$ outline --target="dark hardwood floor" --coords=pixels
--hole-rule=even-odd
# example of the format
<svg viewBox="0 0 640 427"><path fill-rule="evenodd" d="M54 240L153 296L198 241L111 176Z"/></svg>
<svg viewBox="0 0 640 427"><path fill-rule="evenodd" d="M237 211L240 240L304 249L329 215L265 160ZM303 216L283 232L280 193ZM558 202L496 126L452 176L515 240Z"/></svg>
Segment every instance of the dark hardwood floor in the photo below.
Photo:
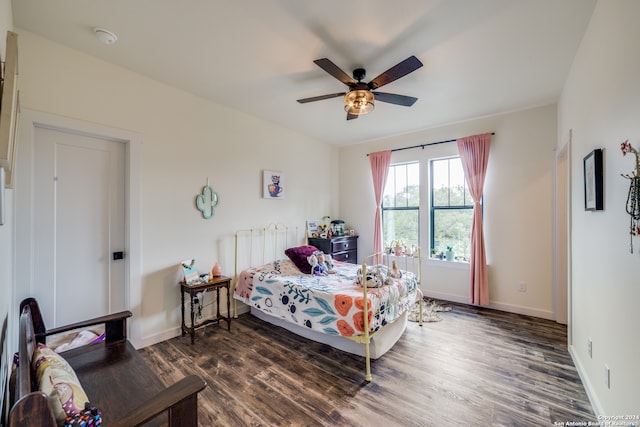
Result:
<svg viewBox="0 0 640 427"><path fill-rule="evenodd" d="M373 383L364 383L364 358L348 354L297 336L281 328L275 327L247 314L233 320L230 333L225 327L209 326L197 331L195 345L191 345L189 336L179 337L139 350L166 383L171 383L187 374L194 373L203 377L209 385L199 396L199 426L546 426L572 421L597 422L566 346L566 327L551 321L452 303L443 303L452 307L452 311L441 313L444 321L419 325L410 322L403 336L387 354L372 363Z"/></svg>

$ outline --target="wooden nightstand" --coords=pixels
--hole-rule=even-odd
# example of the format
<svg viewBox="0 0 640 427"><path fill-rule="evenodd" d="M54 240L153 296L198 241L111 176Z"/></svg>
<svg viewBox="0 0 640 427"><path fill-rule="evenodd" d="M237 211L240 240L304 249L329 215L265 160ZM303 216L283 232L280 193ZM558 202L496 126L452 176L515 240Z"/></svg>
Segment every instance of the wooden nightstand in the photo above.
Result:
<svg viewBox="0 0 640 427"><path fill-rule="evenodd" d="M355 264L357 263L357 240L358 236L338 236L330 239L318 238L308 238L308 244L314 246L325 253L331 255L334 260L347 262Z"/></svg>
<svg viewBox="0 0 640 427"><path fill-rule="evenodd" d="M212 323L218 323L222 320L226 321L229 332L231 324L230 297L230 286L231 278L224 276L212 277L208 282L191 285L187 285L184 281L180 283L181 293L181 303L182 325L181 323L182 336L188 333L191 334L191 342L193 345L195 338L195 330ZM198 293L213 290L214 288L216 292L216 318L208 319L198 324L195 324L195 315L194 298ZM227 300L227 313L226 317L221 315L220 310L220 288L226 288ZM190 298L190 318L191 322L189 327L185 323L185 294L188 294Z"/></svg>

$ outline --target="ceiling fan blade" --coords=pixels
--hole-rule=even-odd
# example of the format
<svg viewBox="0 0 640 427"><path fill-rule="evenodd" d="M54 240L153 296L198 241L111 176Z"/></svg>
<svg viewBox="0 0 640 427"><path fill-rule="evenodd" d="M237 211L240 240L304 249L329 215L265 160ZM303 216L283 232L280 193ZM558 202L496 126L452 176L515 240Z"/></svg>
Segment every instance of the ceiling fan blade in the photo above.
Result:
<svg viewBox="0 0 640 427"><path fill-rule="evenodd" d="M340 97L345 95L345 92L339 92L341 93L336 93L319 96L301 99L298 99L297 102L301 103L305 103L328 99Z"/></svg>
<svg viewBox="0 0 640 427"><path fill-rule="evenodd" d="M376 100L379 101L390 103L403 106L412 106L418 99L418 98L402 95L389 93L379 92L375 91L374 94Z"/></svg>
<svg viewBox="0 0 640 427"><path fill-rule="evenodd" d="M422 62L414 56L411 56L376 77L368 83L369 88L372 90L383 86L396 80L410 73L423 66Z"/></svg>
<svg viewBox="0 0 640 427"><path fill-rule="evenodd" d="M318 66L341 82L350 87L356 84L355 80L347 74L330 60L326 58L322 58L314 61Z"/></svg>
<svg viewBox="0 0 640 427"><path fill-rule="evenodd" d="M356 115L348 113L347 112L347 116L346 119L349 120L357 119L359 116L360 115Z"/></svg>

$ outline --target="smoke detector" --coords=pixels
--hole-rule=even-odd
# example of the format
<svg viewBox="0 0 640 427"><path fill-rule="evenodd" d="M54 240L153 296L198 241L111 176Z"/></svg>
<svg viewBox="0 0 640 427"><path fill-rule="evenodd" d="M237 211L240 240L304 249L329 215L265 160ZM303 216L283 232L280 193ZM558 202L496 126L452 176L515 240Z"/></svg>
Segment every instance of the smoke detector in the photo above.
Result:
<svg viewBox="0 0 640 427"><path fill-rule="evenodd" d="M104 44L109 45L116 43L117 39L117 36L112 32L106 29L102 28L94 28L94 34L95 32L97 38Z"/></svg>

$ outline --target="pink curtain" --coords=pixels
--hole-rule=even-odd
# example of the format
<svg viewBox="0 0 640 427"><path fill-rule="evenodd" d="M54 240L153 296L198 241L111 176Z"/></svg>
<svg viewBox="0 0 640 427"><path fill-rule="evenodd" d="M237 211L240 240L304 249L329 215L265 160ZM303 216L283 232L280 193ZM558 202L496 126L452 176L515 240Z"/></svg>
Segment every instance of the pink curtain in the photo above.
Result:
<svg viewBox="0 0 640 427"><path fill-rule="evenodd" d="M381 204L389 168L391 156L391 150L372 153L369 155L372 173L374 188L376 206L374 224L374 253L382 252L382 231ZM380 262L380 259L377 255L373 260L375 264Z"/></svg>
<svg viewBox="0 0 640 427"><path fill-rule="evenodd" d="M471 304L478 305L489 305L489 289L483 229L482 212L480 201L482 197L485 177L488 161L491 138L491 133L477 135L458 139L457 144L470 192L474 202L472 231L471 238L471 254L470 265L471 269L470 286L470 296Z"/></svg>

